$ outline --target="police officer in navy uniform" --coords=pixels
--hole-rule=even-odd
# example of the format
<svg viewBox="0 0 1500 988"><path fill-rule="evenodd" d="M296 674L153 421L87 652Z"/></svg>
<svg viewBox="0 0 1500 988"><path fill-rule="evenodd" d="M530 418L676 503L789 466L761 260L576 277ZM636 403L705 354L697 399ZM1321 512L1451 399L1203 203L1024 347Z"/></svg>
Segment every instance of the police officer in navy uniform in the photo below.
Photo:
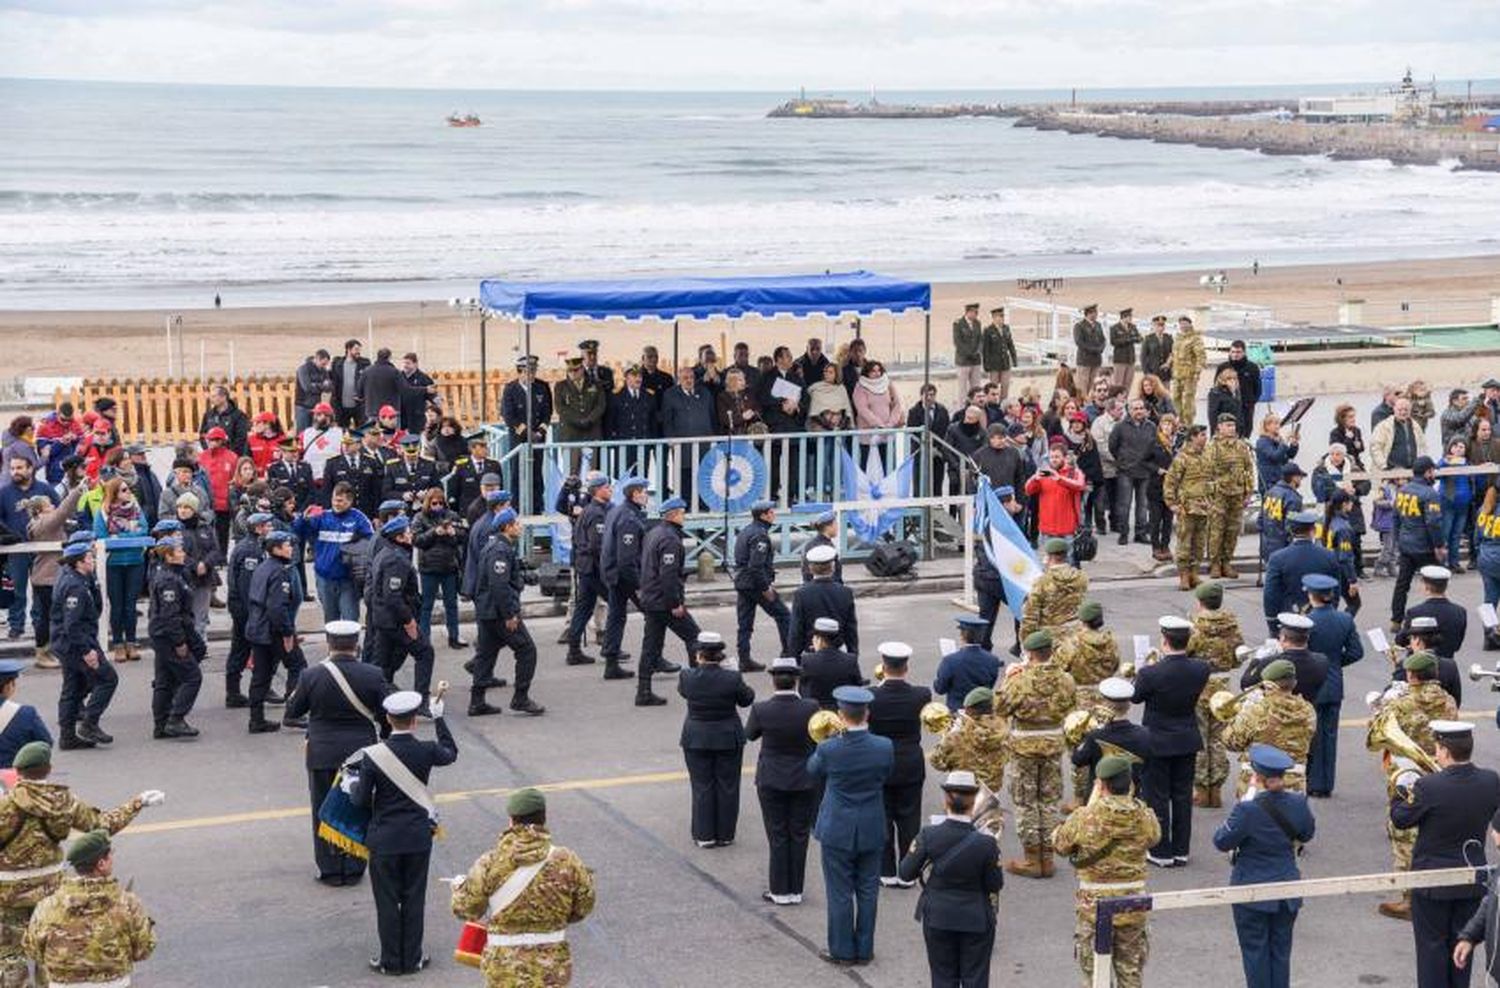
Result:
<svg viewBox="0 0 1500 988"><path fill-rule="evenodd" d="M467 713L470 717L497 715L503 712L501 708L488 704L486 697L487 690L508 686L508 680L493 675L499 651L505 638L505 631L501 618L501 598L509 592L510 561L508 557L497 567L502 549L495 545L502 539L500 529L514 524L517 516L512 508L504 507L486 516L485 523L489 534L478 548L472 549L474 577L471 587L477 631L475 654L463 667L471 676L470 700ZM493 492L485 496L500 503Z"/></svg>
<svg viewBox="0 0 1500 988"><path fill-rule="evenodd" d="M933 692L943 695L950 711L957 713L969 691L977 687L993 688L1000 676L1004 663L981 644L991 624L978 616L964 614L957 618L960 648L942 657L933 680Z"/></svg>
<svg viewBox="0 0 1500 988"><path fill-rule="evenodd" d="M413 513L419 508L418 499L428 489L439 484L435 465L432 461L421 458L420 451L421 437L414 434L405 434L399 440L401 456L386 460L382 495L383 499L401 499L408 513Z"/></svg>
<svg viewBox="0 0 1500 988"><path fill-rule="evenodd" d="M62 665L62 682L58 704L59 749L67 750L89 748L113 741L98 725L118 685L118 676L99 644L98 628L102 605L98 584L94 577L95 561L91 539L66 543L61 553L61 563L54 589L51 617L51 649Z"/></svg>
<svg viewBox="0 0 1500 988"><path fill-rule="evenodd" d="M664 704L666 700L651 691L652 672L673 673L681 667L664 659L662 654L666 633L669 629L682 640L687 650L689 663L693 662L693 651L700 629L685 605L684 550L681 527L687 504L683 499L674 497L661 504L661 520L646 534L641 553L641 579L639 601L645 619L640 660L637 672L638 684L635 706L652 706Z"/></svg>
<svg viewBox="0 0 1500 988"><path fill-rule="evenodd" d="M1300 876L1296 860L1302 845L1313 839L1316 823L1305 795L1284 790L1284 773L1294 765L1294 758L1269 744L1251 744L1248 754L1254 776L1251 792L1233 806L1227 820L1214 832L1214 847L1232 854L1231 886L1299 880ZM1289 988L1293 928L1301 903L1300 897L1232 905L1246 984L1268 988Z"/></svg>
<svg viewBox="0 0 1500 988"><path fill-rule="evenodd" d="M1397 828L1418 828L1412 852L1411 871L1483 865L1486 830L1500 808L1500 775L1471 764L1474 742L1472 723L1436 720L1429 724L1436 744L1437 773L1397 779L1397 790L1390 803L1390 820ZM1445 988L1469 985L1470 972L1453 966L1453 952L1461 931L1478 907L1485 891L1483 884L1471 884L1411 890L1411 920L1417 964L1417 988Z"/></svg>
<svg viewBox="0 0 1500 988"><path fill-rule="evenodd" d="M306 664L297 641L294 616L297 603L291 559L294 538L288 532L272 531L263 540L266 554L252 576L249 586L245 635L250 644L254 663L248 697L250 733L267 733L279 730L282 723L266 720L264 713L273 677L278 666L286 667L288 692L294 690L301 672ZM287 721L288 726L302 726L293 718Z"/></svg>
<svg viewBox="0 0 1500 988"><path fill-rule="evenodd" d="M1295 693L1314 705L1329 674L1330 658L1309 649L1309 642L1314 623L1310 617L1299 613L1284 612L1276 616L1279 651L1251 661L1243 670L1240 682L1241 689L1247 689L1259 683L1263 669L1276 659L1287 659L1297 668Z"/></svg>
<svg viewBox="0 0 1500 988"><path fill-rule="evenodd" d="M1171 614L1158 619L1161 641L1159 661L1138 668L1132 701L1144 704L1142 723L1151 733L1152 758L1144 768L1144 797L1158 818L1162 835L1160 843L1147 852L1147 861L1159 867L1179 867L1187 864L1190 850L1192 819L1192 792L1196 754L1204 746L1196 718L1197 703L1211 672L1207 662L1187 654L1187 644L1194 630L1191 621Z"/></svg>
<svg viewBox="0 0 1500 988"><path fill-rule="evenodd" d="M26 666L21 660L0 659L0 768L10 768L17 752L26 744L36 740L52 746L53 738L35 707L17 702L15 698L19 685L19 676ZM811 750L810 739L807 750Z"/></svg>
<svg viewBox="0 0 1500 988"><path fill-rule="evenodd" d="M1313 541L1313 533L1319 518L1314 511L1298 511L1285 519L1293 541L1269 555L1264 574L1263 609L1270 634L1277 633L1276 615L1283 612L1300 611L1307 603L1302 581L1309 574L1320 574L1340 578L1339 561L1333 551Z"/></svg>
<svg viewBox="0 0 1500 988"><path fill-rule="evenodd" d="M273 516L265 512L255 512L246 518L246 535L238 540L231 550L226 567L227 608L231 618L231 639L226 665L226 709L241 709L248 706L248 700L241 691L241 679L251 653L249 641L244 635L249 606L249 587L255 571L266 556L262 541L272 528Z"/></svg>
<svg viewBox="0 0 1500 988"><path fill-rule="evenodd" d="M535 643L523 620L521 597L525 583L517 548L521 533L520 521L513 509L506 508L497 516L495 527L497 535L488 545L480 561L479 589L476 598L476 607L482 597L484 613L494 616L479 628L485 639L476 650L476 676L492 674L496 654L500 648L510 648L516 664L515 686L509 706L512 711L533 716L545 714L545 708L530 698L530 689L535 673L537 654ZM471 697L471 715L494 713L493 709L475 711ZM483 704L482 691L478 699Z"/></svg>
<svg viewBox="0 0 1500 988"><path fill-rule="evenodd" d="M757 609L764 610L775 622L780 642L781 654L790 654L788 638L790 618L788 609L775 590L775 555L769 528L775 521L775 501L758 499L751 507L751 521L737 535L734 552L737 628L737 655L740 672L762 672L766 666L753 660L751 642Z"/></svg>
<svg viewBox="0 0 1500 988"><path fill-rule="evenodd" d="M1399 557L1399 566L1391 603L1390 628L1395 631L1401 627L1406 614L1406 604L1413 576L1425 566L1446 564L1446 542L1442 530L1442 500L1435 488L1435 464L1430 457L1420 456L1413 463L1413 476L1398 492L1395 505L1395 535Z"/></svg>
<svg viewBox="0 0 1500 988"><path fill-rule="evenodd" d="M1336 607L1340 587L1339 581L1325 574L1309 574L1302 579L1311 607L1306 616L1312 621L1308 644L1309 652L1323 655L1327 661L1327 676L1314 701L1317 718L1317 732L1314 737L1307 762L1307 793L1310 797L1327 798L1334 790L1339 720L1344 692L1344 668L1364 658L1364 647L1353 618Z"/></svg>
<svg viewBox="0 0 1500 988"><path fill-rule="evenodd" d="M192 606L192 591L184 573L186 558L181 539L173 536L159 539L155 549L160 563L154 570L149 588L148 631L155 655L152 687L153 739L196 737L200 732L186 722L185 717L191 710L201 687L202 675L199 666L206 654L206 643L196 630Z"/></svg>
<svg viewBox="0 0 1500 988"><path fill-rule="evenodd" d="M641 550L645 533L645 508L649 495L649 482L643 477L628 477L621 482L623 497L621 503L613 506L607 511L600 547L600 575L607 590L608 605L602 654L606 661L623 662L631 657L622 648L628 605L633 604L641 610L639 598Z"/></svg>
<svg viewBox="0 0 1500 988"><path fill-rule="evenodd" d="M986 651L994 651L994 627L1001 609L1007 602L1004 586L983 544L984 533L975 533L974 537L980 544L974 549L973 581L977 597L978 615L985 623L985 630L979 642ZM1017 640L1019 635L1017 624Z"/></svg>
<svg viewBox="0 0 1500 988"><path fill-rule="evenodd" d="M747 741L762 741L754 778L769 850L768 887L761 898L776 905L801 904L804 887L806 857L812 822L817 810L819 788L806 772L806 761L815 746L808 732L810 718L819 709L817 703L799 694L797 687L801 667L794 657L777 657L770 665L769 671L774 690L770 697L751 706L745 726Z"/></svg>
<svg viewBox="0 0 1500 988"><path fill-rule="evenodd" d="M317 490L311 466L299 459L282 455L269 464L266 470L266 480L271 489L282 488L289 489L296 495L297 511L304 511L313 501L313 497ZM297 453L299 448L298 441L295 437L288 437L279 443L281 453Z"/></svg>
<svg viewBox="0 0 1500 988"><path fill-rule="evenodd" d="M943 782L945 816L940 821L922 828L899 866L899 880L911 885L922 879L923 887L915 915L922 925L933 986L987 986L997 919L997 897L1003 886L1003 872L998 863L998 845L993 835L975 829L971 819L980 786L972 771L949 772Z"/></svg>
<svg viewBox="0 0 1500 988"><path fill-rule="evenodd" d="M572 550L573 565L576 576L576 597L568 635L568 664L592 663L593 658L582 653L581 643L585 628L599 601L608 598L609 589L603 580L601 558L607 520L613 496L613 487L608 477L602 474L594 474L585 485L590 498L575 521ZM610 680L632 678L631 673L621 668L619 654L617 650L613 655L606 655L603 679Z"/></svg>
<svg viewBox="0 0 1500 988"><path fill-rule="evenodd" d="M793 593L786 647L788 654L799 655L806 651L816 620L821 617L828 617L838 622L846 650L853 655L858 655L858 622L853 590L833 580L837 550L830 545L817 547L808 553L807 560L814 578Z"/></svg>
<svg viewBox="0 0 1500 988"><path fill-rule="evenodd" d="M409 655L414 661L414 690L425 698L430 694L434 655L429 637L423 633L417 618L420 608L420 591L418 578L411 559L411 539L409 518L399 514L385 523L380 530L381 540L387 543L371 560L369 622L373 636L371 659L384 673L388 682L394 684L396 675Z"/></svg>
<svg viewBox="0 0 1500 988"><path fill-rule="evenodd" d="M469 511L479 500L482 494L482 479L488 474L499 475L502 468L500 462L490 458L488 454L488 434L482 428L465 435L470 453L468 457L458 457L446 482L446 492L449 504L463 517L470 518Z"/></svg>
<svg viewBox="0 0 1500 988"><path fill-rule="evenodd" d="M1394 636L1395 644L1407 649L1410 654L1420 651L1435 652L1442 645L1443 639L1435 617L1428 615L1409 618L1405 627ZM1462 708L1463 686L1463 677L1455 659L1435 654L1438 665L1436 678L1441 687L1454 698L1455 704ZM1393 681L1406 681L1407 675L1403 665L1398 661L1391 677Z"/></svg>
<svg viewBox="0 0 1500 988"><path fill-rule="evenodd" d="M868 721L872 733L890 739L894 747L895 761L884 787L886 818L886 842L881 864L881 885L891 887L911 887L915 880L898 877L897 865L910 849L921 827L921 805L926 763L922 748L921 710L932 698L931 689L909 683L906 676L913 648L904 642L888 641L879 644L878 649L884 670L884 680L873 688Z"/></svg>
<svg viewBox="0 0 1500 988"><path fill-rule="evenodd" d="M1418 617L1430 617L1435 619L1440 638L1432 647L1438 656L1453 659L1462 648L1466 636L1468 619L1466 609L1447 598L1447 589L1453 573L1446 567L1434 564L1422 567L1419 573L1422 582L1423 600L1407 609L1405 616L1407 622Z"/></svg>
<svg viewBox="0 0 1500 988"><path fill-rule="evenodd" d="M686 700L687 709L680 736L692 794L691 831L695 843L701 848L722 847L732 844L736 835L743 748L747 739L736 708L750 707L756 694L737 671L723 668L725 645L718 633L702 632L696 640L696 665L680 673L677 692Z"/></svg>
<svg viewBox="0 0 1500 988"><path fill-rule="evenodd" d="M802 695L815 701L821 709L836 710L833 694L838 687L845 685L864 685L865 681L860 669L857 657L841 648L842 639L838 622L831 618L823 617L815 620L811 648L800 656L801 670L799 689Z"/></svg>
<svg viewBox="0 0 1500 988"><path fill-rule="evenodd" d="M425 902L432 842L436 823L431 814L379 768L374 759L365 755L350 795L354 803L372 810L365 840L370 852L371 885L376 907L381 953L369 961L372 969L387 975L419 973L429 962L422 950ZM418 740L413 733L419 708L429 705L421 694L408 691L389 694L382 702L391 733L383 744L425 788L433 768L453 763L457 757L456 743L444 720L442 700L430 704L437 741Z"/></svg>
<svg viewBox="0 0 1500 988"><path fill-rule="evenodd" d="M1131 768L1132 780L1137 792L1143 792L1144 767L1151 756L1152 733L1146 727L1133 723L1129 717L1135 685L1129 680L1118 677L1109 677L1099 683L1098 689L1103 703L1111 712L1111 719L1100 727L1088 732L1071 755L1071 762L1076 767L1087 767L1090 773L1088 791L1092 791L1098 762L1105 755L1104 742L1113 745L1123 750L1133 757Z"/></svg>
<svg viewBox="0 0 1500 988"><path fill-rule="evenodd" d="M1287 523L1291 516L1303 510L1303 503L1298 487L1306 472L1294 461L1285 463L1281 471L1281 479L1267 490L1262 500L1262 509L1260 515L1260 552L1262 560L1268 560L1272 554L1286 546L1289 542Z"/></svg>
<svg viewBox="0 0 1500 988"><path fill-rule="evenodd" d="M345 853L317 837L319 811L341 766L352 754L377 741L377 732L389 729L379 718L384 698L394 691L378 668L359 659L360 624L353 621L333 621L324 626L329 656L306 671L299 679L297 687L287 699L287 716L308 721L305 757L311 803L314 852L317 881L336 887L357 884L365 872L365 861ZM362 708L358 709L346 693L340 679Z"/></svg>
<svg viewBox="0 0 1500 988"><path fill-rule="evenodd" d="M830 509L822 511L813 518L812 522L814 533L804 545L801 554L801 576L804 584L812 581L813 576L811 565L807 557L810 552L820 546L829 546L837 550L835 539L837 532L837 517L834 511ZM842 584L842 560L835 556L833 574L833 581Z"/></svg>

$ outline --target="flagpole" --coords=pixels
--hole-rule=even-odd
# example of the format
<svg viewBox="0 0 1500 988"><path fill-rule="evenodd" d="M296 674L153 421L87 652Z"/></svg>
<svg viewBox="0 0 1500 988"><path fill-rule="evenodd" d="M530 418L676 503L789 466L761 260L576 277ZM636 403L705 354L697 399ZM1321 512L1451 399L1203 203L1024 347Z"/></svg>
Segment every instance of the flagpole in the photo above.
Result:
<svg viewBox="0 0 1500 988"><path fill-rule="evenodd" d="M963 597L965 604L976 604L976 598L973 571L974 564L975 498L969 498L964 507L963 516L965 537L964 538L964 584Z"/></svg>

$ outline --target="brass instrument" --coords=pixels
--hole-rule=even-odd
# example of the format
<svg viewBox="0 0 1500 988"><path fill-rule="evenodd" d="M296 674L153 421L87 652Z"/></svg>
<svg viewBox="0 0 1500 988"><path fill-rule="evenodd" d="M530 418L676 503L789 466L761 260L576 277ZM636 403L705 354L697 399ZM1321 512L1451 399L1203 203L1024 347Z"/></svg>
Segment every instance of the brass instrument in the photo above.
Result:
<svg viewBox="0 0 1500 988"><path fill-rule="evenodd" d="M1417 776L1438 772L1440 768L1435 760L1403 730L1393 712L1387 709L1376 715L1369 727L1367 746L1371 751L1380 750L1386 754L1384 766L1390 786L1394 789L1405 792L1410 799L1410 786Z"/></svg>
<svg viewBox="0 0 1500 988"><path fill-rule="evenodd" d="M1365 697L1365 702L1372 712L1378 714L1391 701L1409 692L1410 686L1406 680L1392 680L1384 690L1377 690L1368 692Z"/></svg>
<svg viewBox="0 0 1500 988"><path fill-rule="evenodd" d="M820 710L813 714L808 723L808 734L815 743L821 743L837 734L843 733L846 726L838 713L830 710Z"/></svg>
<svg viewBox="0 0 1500 988"><path fill-rule="evenodd" d="M885 678L885 671L883 663L877 663L872 670L872 679L875 684L881 684Z"/></svg>
<svg viewBox="0 0 1500 988"><path fill-rule="evenodd" d="M1120 746L1104 740L1100 740L1096 742L1100 749L1102 758L1113 755L1123 757L1130 761L1132 766L1142 761L1138 756ZM1092 805L1098 797L1098 789L1096 788L1090 793L1088 804Z"/></svg>
<svg viewBox="0 0 1500 988"><path fill-rule="evenodd" d="M1086 708L1072 711L1063 719L1063 733L1066 744L1071 748L1076 748L1081 744L1087 734L1105 725L1111 718L1096 708Z"/></svg>
<svg viewBox="0 0 1500 988"><path fill-rule="evenodd" d="M1137 670L1136 665L1133 661L1121 663L1115 674L1119 678L1133 681L1135 679Z"/></svg>
<svg viewBox="0 0 1500 988"><path fill-rule="evenodd" d="M1471 665L1469 672L1469 677L1472 681L1479 682L1486 679L1490 680L1490 690L1500 692L1500 665L1493 669L1486 669L1476 663Z"/></svg>
<svg viewBox="0 0 1500 988"><path fill-rule="evenodd" d="M1004 814L999 797L986 786L981 783L971 814L971 822L976 829L990 834L998 840L1003 830Z"/></svg>
<svg viewBox="0 0 1500 988"><path fill-rule="evenodd" d="M939 735L947 733L956 720L946 704L938 701L930 701L921 709L919 716L923 729L929 733Z"/></svg>
<svg viewBox="0 0 1500 988"><path fill-rule="evenodd" d="M1264 695L1265 683L1258 683L1238 694L1225 690L1216 691L1209 697L1209 706L1212 716L1218 721L1226 724L1232 721L1245 706L1260 702Z"/></svg>

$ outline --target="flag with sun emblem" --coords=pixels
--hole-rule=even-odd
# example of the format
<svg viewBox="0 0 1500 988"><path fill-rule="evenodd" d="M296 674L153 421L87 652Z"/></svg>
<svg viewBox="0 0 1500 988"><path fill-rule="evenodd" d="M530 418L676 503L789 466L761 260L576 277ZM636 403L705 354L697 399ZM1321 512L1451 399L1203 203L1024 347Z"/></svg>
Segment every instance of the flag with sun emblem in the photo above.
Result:
<svg viewBox="0 0 1500 988"><path fill-rule="evenodd" d="M873 443L869 449L865 468L861 469L847 450L841 450L842 480L842 495L846 500L873 501L911 497L911 489L913 460L909 455L889 473L885 473L878 448ZM897 524L903 515L903 509L898 507L884 510L874 509L846 513L845 517L852 532L863 542L873 542Z"/></svg>
<svg viewBox="0 0 1500 988"><path fill-rule="evenodd" d="M1041 564L1028 541L1000 500L987 477L980 476L980 491L976 495L975 524L984 534L984 551L1005 585L1007 603L1016 619L1020 620L1024 601L1035 581L1043 572Z"/></svg>

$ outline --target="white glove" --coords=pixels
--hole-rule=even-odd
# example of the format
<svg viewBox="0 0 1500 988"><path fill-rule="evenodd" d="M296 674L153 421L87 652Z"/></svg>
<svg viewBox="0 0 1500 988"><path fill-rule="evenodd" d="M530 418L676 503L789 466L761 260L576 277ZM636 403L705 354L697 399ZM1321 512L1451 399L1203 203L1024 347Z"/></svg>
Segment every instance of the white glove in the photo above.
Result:
<svg viewBox="0 0 1500 988"><path fill-rule="evenodd" d="M433 719L438 719L444 717L445 706L443 700L439 699L430 701L429 706L430 713Z"/></svg>
<svg viewBox="0 0 1500 988"><path fill-rule="evenodd" d="M1240 801L1249 802L1255 799L1259 792L1258 788L1252 784L1247 789Z"/></svg>
<svg viewBox="0 0 1500 988"><path fill-rule="evenodd" d="M139 797L145 806L155 806L164 803L166 795L162 790L144 790Z"/></svg>

